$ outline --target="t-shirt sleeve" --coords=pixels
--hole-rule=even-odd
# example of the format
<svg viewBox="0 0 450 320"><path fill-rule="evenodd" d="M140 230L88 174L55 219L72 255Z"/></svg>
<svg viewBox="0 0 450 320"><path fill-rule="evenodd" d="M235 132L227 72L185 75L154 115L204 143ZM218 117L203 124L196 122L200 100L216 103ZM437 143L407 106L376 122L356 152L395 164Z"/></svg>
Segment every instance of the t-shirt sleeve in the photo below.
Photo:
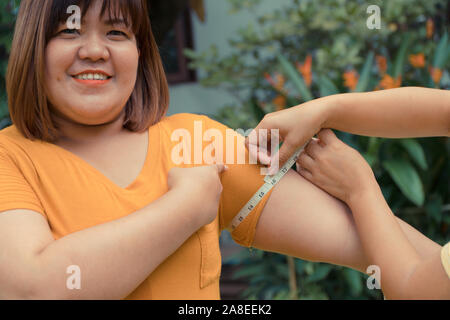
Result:
<svg viewBox="0 0 450 320"><path fill-rule="evenodd" d="M13 156L9 154L5 148L0 145L0 213L8 210L25 209L34 211L41 214L46 218L42 205L37 196L23 174L16 161L13 160Z"/></svg>
<svg viewBox="0 0 450 320"><path fill-rule="evenodd" d="M223 139L223 153L220 157L229 168L229 170L223 173L221 179L223 190L220 201L219 212L221 230L225 229L229 230L234 241L243 246L248 247L252 246L258 220L273 190L272 188L252 210L248 216L241 222L237 228L231 230L230 226L233 219L258 190L264 183L265 176L261 173L261 169L265 167L258 164L250 164L249 153L245 145L245 137L236 131L220 123L203 115L207 129L214 129L219 130Z"/></svg>
<svg viewBox="0 0 450 320"><path fill-rule="evenodd" d="M450 278L450 242L449 242L442 248L441 253L441 258L442 264L449 278Z"/></svg>

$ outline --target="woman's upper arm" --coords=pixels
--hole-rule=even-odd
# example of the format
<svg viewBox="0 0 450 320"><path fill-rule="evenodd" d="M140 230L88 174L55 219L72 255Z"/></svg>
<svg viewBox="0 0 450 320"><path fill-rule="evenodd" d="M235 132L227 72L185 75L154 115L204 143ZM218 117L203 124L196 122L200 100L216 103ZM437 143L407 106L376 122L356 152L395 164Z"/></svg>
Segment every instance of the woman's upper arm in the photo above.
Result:
<svg viewBox="0 0 450 320"><path fill-rule="evenodd" d="M0 299L24 299L32 297L36 286L40 281L43 270L39 270L36 257L46 246L54 240L49 226L46 219L40 214L31 210L20 209L18 210L9 210L0 213Z"/></svg>
<svg viewBox="0 0 450 320"><path fill-rule="evenodd" d="M367 264L351 213L346 205L314 185L291 169L275 187L262 212L256 227L256 232L252 246L263 250L281 253L312 261L325 262L347 266L364 272Z"/></svg>

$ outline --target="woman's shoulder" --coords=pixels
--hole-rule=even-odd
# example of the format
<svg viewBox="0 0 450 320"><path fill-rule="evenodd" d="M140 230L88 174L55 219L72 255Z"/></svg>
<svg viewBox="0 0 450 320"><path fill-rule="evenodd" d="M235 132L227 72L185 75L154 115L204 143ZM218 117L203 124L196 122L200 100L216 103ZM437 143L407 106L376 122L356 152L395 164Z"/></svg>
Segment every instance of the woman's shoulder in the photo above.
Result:
<svg viewBox="0 0 450 320"><path fill-rule="evenodd" d="M189 131L194 129L196 125L202 125L203 129L213 128L223 125L217 121L212 119L210 116L202 114L183 113L173 114L174 115L164 117L161 121L160 124L167 130L173 131L175 129L179 129L183 128L189 130Z"/></svg>
<svg viewBox="0 0 450 320"><path fill-rule="evenodd" d="M196 120L202 120L206 118L208 118L208 116L199 114L189 113L178 113L169 116L165 116L161 121L161 123L170 124L174 124L185 123L189 121Z"/></svg>
<svg viewBox="0 0 450 320"><path fill-rule="evenodd" d="M12 146L11 145L21 141L22 139L26 139L24 137L20 135L19 130L18 132L17 128L13 125L10 126L5 128L1 130L0 131L0 148L9 149L8 147Z"/></svg>
<svg viewBox="0 0 450 320"><path fill-rule="evenodd" d="M23 155L30 152L35 149L39 148L45 144L44 142L37 140L33 141L23 136L14 124L1 130L0 131L0 152L4 153L13 154L19 155L19 154Z"/></svg>

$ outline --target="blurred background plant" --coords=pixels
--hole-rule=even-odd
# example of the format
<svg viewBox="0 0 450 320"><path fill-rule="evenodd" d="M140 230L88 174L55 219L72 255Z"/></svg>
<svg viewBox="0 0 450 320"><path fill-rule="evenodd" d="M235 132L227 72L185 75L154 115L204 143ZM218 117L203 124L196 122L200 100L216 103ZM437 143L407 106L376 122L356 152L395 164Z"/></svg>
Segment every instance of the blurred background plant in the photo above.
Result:
<svg viewBox="0 0 450 320"><path fill-rule="evenodd" d="M292 0L290 5L266 15L257 17L258 24L250 24L229 41L234 51L229 55L223 57L215 46L204 52L184 51L192 60L191 67L203 72L201 83L207 87L223 87L239 101L236 105L227 105L213 118L233 128L254 128L266 113L284 109L318 97L347 92L361 92L394 88L402 86L419 86L446 89L450 86L449 71L449 5L447 1L431 0L363 1L325 0ZM450 179L450 144L448 138L406 139L387 139L363 137L337 131L340 138L361 152L372 167L388 203L397 215L440 244L449 241L450 209L449 183ZM242 266L234 276L248 278L251 284L243 293L243 298L256 299L381 299L380 290L368 290L365 283L368 276L350 269L321 263L314 263L252 249L233 256L225 263ZM366 25L369 15L366 11L368 6L374 4L381 8L381 29L369 30ZM264 4L265 0L229 0L233 12L244 10L253 12L256 7Z"/></svg>

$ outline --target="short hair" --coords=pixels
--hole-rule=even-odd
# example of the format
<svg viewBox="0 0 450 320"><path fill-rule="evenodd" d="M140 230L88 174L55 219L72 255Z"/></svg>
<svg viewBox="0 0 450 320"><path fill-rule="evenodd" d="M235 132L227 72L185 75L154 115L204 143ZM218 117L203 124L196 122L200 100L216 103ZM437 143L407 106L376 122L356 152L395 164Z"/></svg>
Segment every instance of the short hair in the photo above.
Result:
<svg viewBox="0 0 450 320"><path fill-rule="evenodd" d="M60 134L57 125L51 120L45 81L45 49L58 26L69 18L67 8L72 5L77 5L81 8L83 17L95 0L22 0L17 18L10 56L7 70L6 83L10 116L13 123L26 138L33 140L37 139L49 142L53 142L57 140ZM125 107L125 118L123 127L134 132L142 132L160 121L165 115L168 109L169 101L169 89L159 51L152 32L147 6L145 0L102 0L101 18L106 13L112 18L117 18L121 13L127 25L132 30L136 37L138 49L140 53L138 72L135 87Z"/></svg>

